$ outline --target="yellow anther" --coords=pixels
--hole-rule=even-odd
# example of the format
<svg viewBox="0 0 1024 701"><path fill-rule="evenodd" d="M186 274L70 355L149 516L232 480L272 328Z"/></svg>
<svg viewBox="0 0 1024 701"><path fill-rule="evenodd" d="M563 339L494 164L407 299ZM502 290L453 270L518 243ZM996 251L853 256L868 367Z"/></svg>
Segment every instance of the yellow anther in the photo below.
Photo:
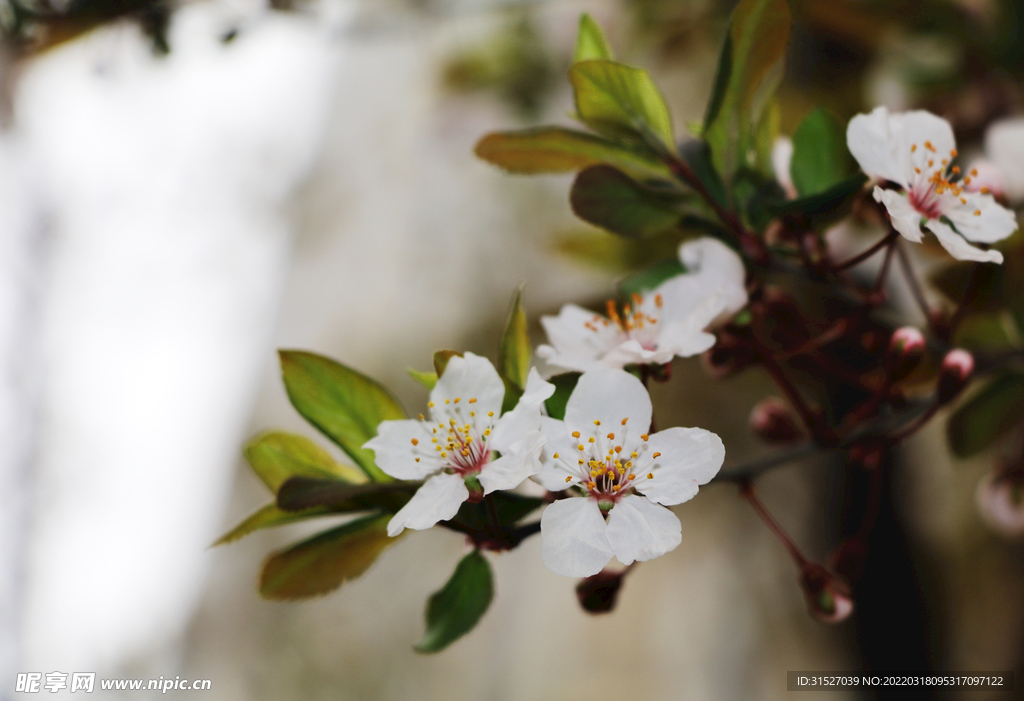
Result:
<svg viewBox="0 0 1024 701"><path fill-rule="evenodd" d="M483 434L485 437L490 435L491 434L491 430L492 429L488 428L484 430Z"/></svg>
<svg viewBox="0 0 1024 701"><path fill-rule="evenodd" d="M425 420L424 419L424 415L421 413L419 414L418 415L418 419L421 421Z"/></svg>
<svg viewBox="0 0 1024 701"><path fill-rule="evenodd" d="M581 460L578 460L578 465L581 466L585 463L584 462L581 458Z"/></svg>
<svg viewBox="0 0 1024 701"><path fill-rule="evenodd" d="M635 452L632 452L631 454L631 458L636 459L638 456L639 455Z"/></svg>
<svg viewBox="0 0 1024 701"><path fill-rule="evenodd" d="M450 400L449 399L445 399L445 405L450 404Z"/></svg>
<svg viewBox="0 0 1024 701"><path fill-rule="evenodd" d="M475 398L470 398L468 401L468 403L472 404L477 402L477 399Z"/></svg>
<svg viewBox="0 0 1024 701"><path fill-rule="evenodd" d="M646 434L641 434L641 436L642 440L646 442L649 438L649 434L648 434L644 433Z"/></svg>
<svg viewBox="0 0 1024 701"><path fill-rule="evenodd" d="M601 424L601 422L600 421L595 419L593 423L594 423L595 426L600 426Z"/></svg>
<svg viewBox="0 0 1024 701"><path fill-rule="evenodd" d="M661 308L663 305L663 299L661 294L656 294L655 297L655 301L656 307Z"/></svg>
<svg viewBox="0 0 1024 701"><path fill-rule="evenodd" d="M450 418L449 420L450 426L453 426L453 428L456 424L456 422L454 418Z"/></svg>
<svg viewBox="0 0 1024 701"><path fill-rule="evenodd" d="M648 479L653 479L653 473L648 473L647 478Z"/></svg>
<svg viewBox="0 0 1024 701"><path fill-rule="evenodd" d="M935 152L935 148L934 147L931 143L930 141L925 141L924 144L925 148L929 150L930 151Z"/></svg>
<svg viewBox="0 0 1024 701"><path fill-rule="evenodd" d="M917 174L919 174L921 173L921 169L919 167L915 167L914 169Z"/></svg>
<svg viewBox="0 0 1024 701"><path fill-rule="evenodd" d="M621 425L625 426L628 420L628 416L627 418L623 418L621 421Z"/></svg>
<svg viewBox="0 0 1024 701"><path fill-rule="evenodd" d="M416 463L420 462L420 458L416 457L415 460Z"/></svg>
<svg viewBox="0 0 1024 701"><path fill-rule="evenodd" d="M616 453L621 453L622 451L622 446L615 446L614 450L615 450Z"/></svg>
<svg viewBox="0 0 1024 701"><path fill-rule="evenodd" d="M454 403L457 404L461 401L461 399L460 397L456 397L454 400Z"/></svg>
<svg viewBox="0 0 1024 701"><path fill-rule="evenodd" d="M913 144L911 148L911 153L916 152L917 148L917 144Z"/></svg>
<svg viewBox="0 0 1024 701"><path fill-rule="evenodd" d="M631 468L632 467L632 463L631 461L627 461L625 464L626 469L627 468Z"/></svg>
<svg viewBox="0 0 1024 701"><path fill-rule="evenodd" d="M951 172L954 174L959 174L961 171L959 167L959 166L954 165L953 167L952 165Z"/></svg>
<svg viewBox="0 0 1024 701"><path fill-rule="evenodd" d="M419 442L417 438L412 438L411 441L412 445L414 446L418 445Z"/></svg>
<svg viewBox="0 0 1024 701"><path fill-rule="evenodd" d="M464 457L468 456L470 451L467 449L463 449L461 452L462 456Z"/></svg>
<svg viewBox="0 0 1024 701"><path fill-rule="evenodd" d="M951 158L955 158L958 156L958 152L955 148L950 151L950 156Z"/></svg>
<svg viewBox="0 0 1024 701"><path fill-rule="evenodd" d="M442 451L440 456L443 458L445 458L447 457L447 453Z"/></svg>
<svg viewBox="0 0 1024 701"><path fill-rule="evenodd" d="M588 443L593 443L595 442L595 438L592 436L588 438Z"/></svg>
<svg viewBox="0 0 1024 701"><path fill-rule="evenodd" d="M636 475L634 474L630 474L628 477L629 480L634 480L636 477Z"/></svg>
<svg viewBox="0 0 1024 701"><path fill-rule="evenodd" d="M942 165L945 166L949 163L948 159L942 159L941 162Z"/></svg>
<svg viewBox="0 0 1024 701"><path fill-rule="evenodd" d="M974 212L974 216L979 216L981 215L981 211L979 210L975 210Z"/></svg>
<svg viewBox="0 0 1024 701"><path fill-rule="evenodd" d="M584 450L584 446L581 444L580 443L577 447L579 451L583 451Z"/></svg>
<svg viewBox="0 0 1024 701"><path fill-rule="evenodd" d="M591 481L587 483L587 485L588 489L593 490L596 488L596 484L592 481Z"/></svg>
<svg viewBox="0 0 1024 701"><path fill-rule="evenodd" d="M559 457L559 453L555 452L553 455L553 459L558 459Z"/></svg>
<svg viewBox="0 0 1024 701"><path fill-rule="evenodd" d="M431 440L432 443L438 443L438 439L435 437L434 436Z"/></svg>
<svg viewBox="0 0 1024 701"><path fill-rule="evenodd" d="M661 454L660 452L656 452L652 455L652 459L656 459L661 456Z"/></svg>
<svg viewBox="0 0 1024 701"><path fill-rule="evenodd" d="M575 431L571 434L573 438L579 439L581 434L580 433L579 431Z"/></svg>
<svg viewBox="0 0 1024 701"><path fill-rule="evenodd" d="M572 479L572 477L571 475L566 477L565 482L569 483Z"/></svg>
<svg viewBox="0 0 1024 701"><path fill-rule="evenodd" d="M429 401L431 402L428 402L428 408L433 408L435 405L433 401Z"/></svg>
<svg viewBox="0 0 1024 701"><path fill-rule="evenodd" d="M982 187L980 190L981 194L988 194L990 191L988 187Z"/></svg>
<svg viewBox="0 0 1024 701"><path fill-rule="evenodd" d="M471 410L470 415L471 418L476 416L476 414L473 410L472 412Z"/></svg>
<svg viewBox="0 0 1024 701"><path fill-rule="evenodd" d="M928 166L929 168L933 167L934 163L934 160L929 160L928 162Z"/></svg>
<svg viewBox="0 0 1024 701"><path fill-rule="evenodd" d="M615 436L615 434L613 433L610 433L606 435L609 440L614 440Z"/></svg>

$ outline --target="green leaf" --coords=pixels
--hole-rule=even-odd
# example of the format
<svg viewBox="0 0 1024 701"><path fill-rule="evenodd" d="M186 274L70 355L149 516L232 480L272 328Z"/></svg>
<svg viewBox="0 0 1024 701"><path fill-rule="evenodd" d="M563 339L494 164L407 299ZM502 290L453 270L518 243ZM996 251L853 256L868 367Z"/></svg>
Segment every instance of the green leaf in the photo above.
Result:
<svg viewBox="0 0 1024 701"><path fill-rule="evenodd" d="M433 389L437 382L438 376L436 372L423 372L416 370L413 368L408 368L407 371L410 377L429 390Z"/></svg>
<svg viewBox="0 0 1024 701"><path fill-rule="evenodd" d="M684 199L681 193L658 190L637 182L615 168L601 165L588 168L578 174L570 192L570 203L575 214L583 220L616 234L632 238L647 238L663 233L677 227L682 216L679 208Z"/></svg>
<svg viewBox="0 0 1024 701"><path fill-rule="evenodd" d="M437 377L440 378L443 374L450 359L457 356L462 357L463 353L452 350L439 350L434 353L433 358L433 363Z"/></svg>
<svg viewBox="0 0 1024 701"><path fill-rule="evenodd" d="M947 424L947 436L953 452L960 457L968 457L981 451L1024 419L1024 375L1016 373L1004 373L973 395L954 412Z"/></svg>
<svg viewBox="0 0 1024 701"><path fill-rule="evenodd" d="M523 288L520 285L513 298L511 308L501 340L498 357L498 371L502 378L521 392L525 389L530 366L531 348L528 331L527 318L522 302Z"/></svg>
<svg viewBox="0 0 1024 701"><path fill-rule="evenodd" d="M645 71L607 60L588 60L576 63L570 68L569 77L574 89L577 112L581 120L597 132L613 137L639 139L658 152L675 153L675 141L670 113L662 95L653 81Z"/></svg>
<svg viewBox="0 0 1024 701"><path fill-rule="evenodd" d="M612 165L639 179L667 179L671 177L668 167L647 149L636 144L625 143L578 131L557 127L541 127L511 132L499 132L486 135L476 145L475 154L482 159L512 173L523 174L573 172L593 165L604 164Z"/></svg>
<svg viewBox="0 0 1024 701"><path fill-rule="evenodd" d="M620 284L620 291L626 298L634 294L641 294L653 289L670 278L685 273L686 269L677 256L660 262L635 275L628 278Z"/></svg>
<svg viewBox="0 0 1024 701"><path fill-rule="evenodd" d="M604 230L594 228L558 233L553 240L553 247L556 252L609 273L620 275L675 255L681 242L685 237L684 232L671 230L647 239L629 239L612 234ZM682 221L685 227L686 217Z"/></svg>
<svg viewBox="0 0 1024 701"><path fill-rule="evenodd" d="M376 508L381 508L392 513L396 512L407 502L422 483L415 481L396 481L381 483L348 484L336 481L305 477L295 477L288 480L281 486L277 496L277 506L284 511L293 512L318 507L328 507L337 512L355 511Z"/></svg>
<svg viewBox="0 0 1024 701"><path fill-rule="evenodd" d="M587 60L600 59L613 60L614 56L601 28L587 13L583 13L580 18L579 27L573 58L573 63Z"/></svg>
<svg viewBox="0 0 1024 701"><path fill-rule="evenodd" d="M283 350L279 352L285 386L290 400L299 413L343 449L370 478L376 481L389 481L393 479L377 467L373 459L373 452L361 447L376 434L381 421L405 419L405 415L397 401L383 386L358 372L323 356L301 351Z"/></svg>
<svg viewBox="0 0 1024 701"><path fill-rule="evenodd" d="M736 171L743 166L756 167L756 128L782 77L784 60L792 22L787 0L741 0L732 13L729 32L719 63L718 72L707 112L703 135L711 147L715 166L726 182L731 182Z"/></svg>
<svg viewBox="0 0 1024 701"><path fill-rule="evenodd" d="M460 561L451 577L442 589L432 595L428 602L426 612L426 634L415 648L420 653L438 652L472 629L487 610L493 597L493 576L489 564L478 550L474 550Z"/></svg>
<svg viewBox="0 0 1024 701"><path fill-rule="evenodd" d="M951 340L952 345L974 351L981 350L993 353L1011 351L1019 347L1020 343L1019 335L1013 316L1006 310L968 314L960 320L956 327L954 336ZM977 267L994 267L994 266L979 266Z"/></svg>
<svg viewBox="0 0 1024 701"><path fill-rule="evenodd" d="M680 154L714 200L724 207L729 203L726 191L721 179L713 164L710 146L703 140L689 140L683 144L680 150Z"/></svg>
<svg viewBox="0 0 1024 701"><path fill-rule="evenodd" d="M797 192L804 197L824 192L845 180L856 170L846 145L845 129L836 118L822 108L817 108L809 113L798 127L793 137L793 154L790 167L790 174Z"/></svg>
<svg viewBox="0 0 1024 701"><path fill-rule="evenodd" d="M792 200L779 200L774 203L766 204L765 209L774 216L786 214L803 215L811 219L811 225L815 230L819 230L842 217L853 200L861 191L868 178L860 172L826 190L817 194Z"/></svg>
<svg viewBox="0 0 1024 701"><path fill-rule="evenodd" d="M545 402L545 407L549 416L559 420L563 420L568 400L575 388L581 374L578 372L567 372L547 378L549 382L555 385L555 392Z"/></svg>
<svg viewBox="0 0 1024 701"><path fill-rule="evenodd" d="M302 521L311 518L338 513L326 508L317 508L294 512L283 511L274 504L268 504L252 514L215 542L212 546L217 546L233 542L257 530L279 526Z"/></svg>
<svg viewBox="0 0 1024 701"><path fill-rule="evenodd" d="M366 482L364 474L352 466L339 464L324 450L303 436L279 431L271 431L259 435L244 446L244 455L255 473L264 483L272 493L276 493L281 484L290 477L299 475L332 479L355 483Z"/></svg>
<svg viewBox="0 0 1024 701"><path fill-rule="evenodd" d="M387 536L387 525L392 516L375 514L354 520L272 554L264 563L259 585L260 596L275 600L289 600L302 599L324 594L361 575L372 565L383 550L399 539Z"/></svg>
<svg viewBox="0 0 1024 701"><path fill-rule="evenodd" d="M496 491L487 497L491 502L501 528L511 527L527 515L544 505L544 501L538 498L523 496L512 492L502 491ZM489 508L485 502L470 503L465 501L454 518L450 519L450 523L468 531L477 532L484 532L493 529Z"/></svg>

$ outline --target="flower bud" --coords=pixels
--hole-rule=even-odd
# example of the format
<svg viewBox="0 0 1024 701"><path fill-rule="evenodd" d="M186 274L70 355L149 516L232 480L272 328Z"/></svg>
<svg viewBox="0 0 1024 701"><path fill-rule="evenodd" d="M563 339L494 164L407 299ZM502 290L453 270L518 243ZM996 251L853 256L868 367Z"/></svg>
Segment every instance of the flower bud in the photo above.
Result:
<svg viewBox="0 0 1024 701"><path fill-rule="evenodd" d="M589 613L607 613L614 609L619 591L623 583L624 576L628 570L615 572L606 569L594 575L583 579L577 584L576 591L581 607Z"/></svg>
<svg viewBox="0 0 1024 701"><path fill-rule="evenodd" d="M948 352L943 359L937 383L937 392L939 404L944 404L954 399L967 384L974 370L974 358L968 351L958 348Z"/></svg>
<svg viewBox="0 0 1024 701"><path fill-rule="evenodd" d="M976 493L976 502L983 521L993 530L1007 537L1016 537L1024 534L1024 480L1016 476L1010 476L991 471L980 480Z"/></svg>
<svg viewBox="0 0 1024 701"><path fill-rule="evenodd" d="M785 443L792 442L801 438L803 434L788 406L779 399L774 397L769 397L756 404L751 413L749 421L752 431L763 440L769 443Z"/></svg>
<svg viewBox="0 0 1024 701"><path fill-rule="evenodd" d="M844 582L817 563L808 562L801 568L800 581L811 615L822 623L839 623L849 617L854 607L852 596L848 586Z"/></svg>
<svg viewBox="0 0 1024 701"><path fill-rule="evenodd" d="M905 326L897 329L890 338L885 362L891 378L897 380L904 378L916 367L923 357L926 345L923 334L915 327Z"/></svg>

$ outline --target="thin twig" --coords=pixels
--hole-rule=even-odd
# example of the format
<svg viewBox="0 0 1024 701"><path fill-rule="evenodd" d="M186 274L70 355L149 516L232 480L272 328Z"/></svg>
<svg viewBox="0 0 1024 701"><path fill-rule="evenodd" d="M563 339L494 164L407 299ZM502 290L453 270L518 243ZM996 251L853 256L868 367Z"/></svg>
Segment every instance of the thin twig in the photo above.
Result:
<svg viewBox="0 0 1024 701"><path fill-rule="evenodd" d="M841 271L856 265L872 256L884 247L892 243L898 235L896 231L891 231L886 236L861 253L856 255L842 263L832 266L833 272Z"/></svg>

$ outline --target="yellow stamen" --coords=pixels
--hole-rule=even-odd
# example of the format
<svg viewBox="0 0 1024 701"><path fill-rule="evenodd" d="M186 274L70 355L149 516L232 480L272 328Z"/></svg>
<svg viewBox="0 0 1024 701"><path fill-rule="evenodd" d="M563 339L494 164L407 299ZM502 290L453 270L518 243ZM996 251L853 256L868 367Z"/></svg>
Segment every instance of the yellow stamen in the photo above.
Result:
<svg viewBox="0 0 1024 701"><path fill-rule="evenodd" d="M646 434L641 434L641 436L642 440L646 442L649 438L649 434L648 434L644 433Z"/></svg>
<svg viewBox="0 0 1024 701"><path fill-rule="evenodd" d="M615 434L613 433L610 433L606 435L609 440L614 440L615 436Z"/></svg>
<svg viewBox="0 0 1024 701"><path fill-rule="evenodd" d="M414 446L418 445L419 441L417 440L419 439L413 438L411 440L412 445Z"/></svg>
<svg viewBox="0 0 1024 701"><path fill-rule="evenodd" d="M979 216L981 215L981 211L979 210L975 210L974 212L974 216Z"/></svg>
<svg viewBox="0 0 1024 701"><path fill-rule="evenodd" d="M652 459L656 459L661 456L661 453L659 452L655 452L652 457Z"/></svg>
<svg viewBox="0 0 1024 701"><path fill-rule="evenodd" d="M559 457L559 453L555 452L553 455L553 459L558 459Z"/></svg>
<svg viewBox="0 0 1024 701"><path fill-rule="evenodd" d="M477 399L475 398L471 398L467 401L471 404L476 403L477 401Z"/></svg>
<svg viewBox="0 0 1024 701"><path fill-rule="evenodd" d="M434 408L435 405L433 401L429 401L431 402L428 402L428 407L430 408Z"/></svg>
<svg viewBox="0 0 1024 701"><path fill-rule="evenodd" d="M581 435L579 431L575 431L571 434L573 438L579 439L580 435Z"/></svg>
<svg viewBox="0 0 1024 701"><path fill-rule="evenodd" d="M647 478L648 479L653 479L653 473L648 473Z"/></svg>
<svg viewBox="0 0 1024 701"><path fill-rule="evenodd" d="M571 481L572 480L572 476L567 476L565 480L567 483Z"/></svg>

